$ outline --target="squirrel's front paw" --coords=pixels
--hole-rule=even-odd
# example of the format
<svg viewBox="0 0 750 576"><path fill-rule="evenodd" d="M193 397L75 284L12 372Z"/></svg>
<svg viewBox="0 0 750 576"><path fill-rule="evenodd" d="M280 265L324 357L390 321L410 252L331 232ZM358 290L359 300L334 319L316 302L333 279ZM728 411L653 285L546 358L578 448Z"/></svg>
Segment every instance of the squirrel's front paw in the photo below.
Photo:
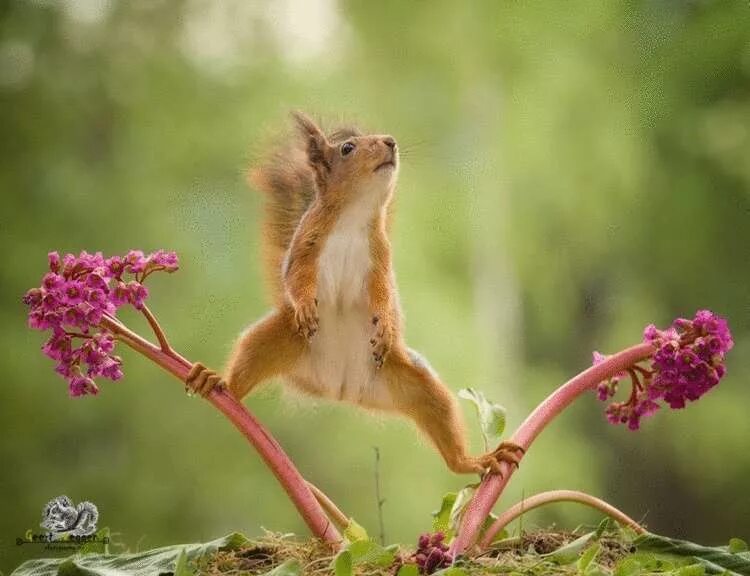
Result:
<svg viewBox="0 0 750 576"><path fill-rule="evenodd" d="M294 320L297 332L309 340L315 335L318 329L319 325L317 305L318 301L314 298L309 298L296 302L294 306L295 316Z"/></svg>
<svg viewBox="0 0 750 576"><path fill-rule="evenodd" d="M370 340L373 358L377 369L381 368L391 348L392 338L392 332L387 322L378 315L372 316L373 336Z"/></svg>
<svg viewBox="0 0 750 576"><path fill-rule="evenodd" d="M205 397L215 388L224 388L225 384L221 378L216 372L205 367L202 363L198 362L193 365L186 378L186 391L198 394Z"/></svg>

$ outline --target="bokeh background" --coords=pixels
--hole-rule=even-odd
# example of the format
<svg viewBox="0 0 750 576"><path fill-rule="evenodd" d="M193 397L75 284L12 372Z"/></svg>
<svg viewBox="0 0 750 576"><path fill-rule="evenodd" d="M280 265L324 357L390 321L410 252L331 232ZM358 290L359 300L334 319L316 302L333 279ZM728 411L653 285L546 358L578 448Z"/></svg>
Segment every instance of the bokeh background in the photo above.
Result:
<svg viewBox="0 0 750 576"><path fill-rule="evenodd" d="M59 493L98 504L101 523L132 549L207 539L235 530L258 536L263 529L307 533L274 479L229 422L150 363L123 348L126 378L103 385L100 396L72 400L39 349L43 336L26 328L21 294L40 280L48 251L174 249L183 259L179 274L152 278L152 305L180 352L220 368L237 333L268 308L259 259L260 197L245 184L246 167L273 135L286 127L288 110L298 107L330 122L356 121L369 130L392 133L404 148L393 243L409 343L427 356L453 390L472 385L507 407L512 428L554 387L590 363L592 350L611 352L640 340L642 327L707 307L728 317L737 342L722 386L682 412L661 412L636 433L608 425L593 393L565 413L536 443L500 504L549 488L577 488L600 495L659 532L712 544L750 535L750 360L750 8L746 1L534 2L411 2L143 0L7 0L0 5L0 237L2 241L0 435L0 571L43 552L14 546L15 537L38 527L41 507ZM271 386L248 401L303 471L372 533L377 533L373 446L380 447L386 539L412 543L430 524L442 494L470 480L449 473L436 453L405 421L366 416L351 407L299 400ZM560 505L526 516L523 527L555 525L569 529L598 517L574 505ZM469 406L465 406L474 450L480 450L478 430ZM139 317L123 316L146 333Z"/></svg>

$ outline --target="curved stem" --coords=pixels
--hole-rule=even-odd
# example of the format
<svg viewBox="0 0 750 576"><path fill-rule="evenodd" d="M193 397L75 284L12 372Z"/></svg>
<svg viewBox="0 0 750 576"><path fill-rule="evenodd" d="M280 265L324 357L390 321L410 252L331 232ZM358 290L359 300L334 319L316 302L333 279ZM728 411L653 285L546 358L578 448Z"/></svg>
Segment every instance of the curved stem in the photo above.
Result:
<svg viewBox="0 0 750 576"><path fill-rule="evenodd" d="M509 442L516 444L527 452L531 444L546 426L575 399L585 392L596 387L599 383L610 378L652 355L655 347L650 343L642 343L623 350L609 357L579 374L561 386L549 396L527 417L510 438ZM516 468L502 461L502 475L492 474L485 477L466 509L457 535L452 544L450 552L456 557L461 554L476 541L485 520Z"/></svg>
<svg viewBox="0 0 750 576"><path fill-rule="evenodd" d="M277 442L246 408L225 390L214 388L206 399L223 413L250 442L255 448L276 477L298 510L313 534L325 541L335 544L340 542L341 538L337 530L331 523L302 476ZM120 340L153 361L181 381L185 381L192 364L178 354L166 352L129 329L117 319L105 315L101 322L102 326L113 333Z"/></svg>
<svg viewBox="0 0 750 576"><path fill-rule="evenodd" d="M346 529L350 523L349 519L336 505L328 496L315 485L308 481L307 484L312 493L331 519L337 526L342 531Z"/></svg>
<svg viewBox="0 0 750 576"><path fill-rule="evenodd" d="M503 512L486 531L480 542L480 548L486 548L491 544L497 534L511 522L532 509L554 502L577 502L597 509L620 523L629 527L639 534L645 533L645 529L634 520L618 509L600 499L585 493L573 490L556 490L540 493L525 499Z"/></svg>
<svg viewBox="0 0 750 576"><path fill-rule="evenodd" d="M162 351L166 352L173 351L168 341L166 335L158 322L156 318L147 306L143 304L141 311L151 327L158 341Z"/></svg>

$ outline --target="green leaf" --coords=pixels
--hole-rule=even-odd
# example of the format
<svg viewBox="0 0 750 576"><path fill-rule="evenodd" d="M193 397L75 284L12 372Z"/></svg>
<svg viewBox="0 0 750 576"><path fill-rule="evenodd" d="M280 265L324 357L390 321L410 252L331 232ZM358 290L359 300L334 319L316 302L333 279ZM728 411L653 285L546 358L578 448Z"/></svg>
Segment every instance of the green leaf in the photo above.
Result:
<svg viewBox="0 0 750 576"><path fill-rule="evenodd" d="M372 540L359 540L348 545L347 550L351 555L353 565L364 564L379 566L389 566L393 561L395 557L394 552L384 547Z"/></svg>
<svg viewBox="0 0 750 576"><path fill-rule="evenodd" d="M347 526L344 531L344 536L346 540L350 542L354 542L362 540L369 540L369 537L365 529L360 525L351 517Z"/></svg>
<svg viewBox="0 0 750 576"><path fill-rule="evenodd" d="M578 560L577 564L577 568L580 574L586 574L587 570L599 552L600 550L600 545L597 541L587 548Z"/></svg>
<svg viewBox="0 0 750 576"><path fill-rule="evenodd" d="M455 566L451 566L444 569L434 572L432 576L467 576L467 572L461 568Z"/></svg>
<svg viewBox="0 0 750 576"><path fill-rule="evenodd" d="M479 418L481 430L486 450L498 443L500 440L505 428L506 418L506 412L504 408L498 404L491 402L485 397L483 393L472 388L465 388L458 391L458 397L468 400L474 404Z"/></svg>
<svg viewBox="0 0 750 576"><path fill-rule="evenodd" d="M606 517L601 520L596 529L594 533L594 539L596 540L600 539L603 534L609 529L611 524L611 519L608 517Z"/></svg>
<svg viewBox="0 0 750 576"><path fill-rule="evenodd" d="M640 564L642 570L648 572L669 572L675 569L678 565L675 558L666 556L637 551L629 556Z"/></svg>
<svg viewBox="0 0 750 576"><path fill-rule="evenodd" d="M612 572L602 566L598 564L594 563L595 564L590 565L586 572L585 576L612 576Z"/></svg>
<svg viewBox="0 0 750 576"><path fill-rule="evenodd" d="M193 572L189 569L188 564L188 560L186 552L184 548L180 552L175 564L174 576L193 576Z"/></svg>
<svg viewBox="0 0 750 576"><path fill-rule="evenodd" d="M352 576L353 565L352 555L349 550L341 550L336 556L334 560L334 570L335 576Z"/></svg>
<svg viewBox="0 0 750 576"><path fill-rule="evenodd" d="M670 576L704 576L706 571L705 565L697 564L691 564L676 569L670 572Z"/></svg>
<svg viewBox="0 0 750 576"><path fill-rule="evenodd" d="M299 561L295 559L289 559L271 570L263 574L262 576L298 576L301 572L301 566Z"/></svg>
<svg viewBox="0 0 750 576"><path fill-rule="evenodd" d="M482 527L480 531L480 537L482 537L490 526L494 523L494 521L498 518L496 514L491 512L485 519ZM509 534L506 528L498 531L493 538L491 543L497 542L508 538Z"/></svg>
<svg viewBox="0 0 750 576"><path fill-rule="evenodd" d="M733 552L724 547L706 547L691 542L672 539L648 533L637 537L633 543L641 551L678 556L695 559L704 567L706 572L710 574L720 574L726 571L733 575L750 576L750 552Z"/></svg>
<svg viewBox="0 0 750 576"><path fill-rule="evenodd" d="M193 562L206 554L213 553L220 549L235 549L247 543L247 537L238 533L233 533L221 538L204 543L181 544L133 553L113 555L109 554L96 554L78 555L71 557L40 560L30 560L24 563L13 572L13 576L109 576L127 573L133 576L150 576L154 574L171 574L175 572L177 563L183 553L188 562ZM289 573L281 572L273 576L287 576Z"/></svg>
<svg viewBox="0 0 750 576"><path fill-rule="evenodd" d="M393 544L386 546L384 549L389 552L393 554L395 559L395 555L399 552L400 546L397 544Z"/></svg>
<svg viewBox="0 0 750 576"><path fill-rule="evenodd" d="M433 519L433 524L432 526L433 532L441 532L447 534L450 529L450 520L451 512L457 497L457 493L453 492L449 492L444 495L441 504L440 509L432 513Z"/></svg>
<svg viewBox="0 0 750 576"><path fill-rule="evenodd" d="M478 485L479 484L470 484L460 490L457 494L449 515L449 531L453 533L457 532L461 517L466 506L470 501Z"/></svg>
<svg viewBox="0 0 750 576"><path fill-rule="evenodd" d="M396 576L419 576L419 567L415 564L403 564L399 569Z"/></svg>
<svg viewBox="0 0 750 576"><path fill-rule="evenodd" d="M585 534L580 537L550 553L541 556L546 557L559 564L570 564L576 561L581 553L596 537L596 531Z"/></svg>
<svg viewBox="0 0 750 576"><path fill-rule="evenodd" d="M638 559L632 556L626 556L616 563L613 576L633 576L644 568L638 560Z"/></svg>
<svg viewBox="0 0 750 576"><path fill-rule="evenodd" d="M735 553L744 552L748 551L748 547L747 543L743 540L739 538L731 538L728 545L728 551L731 553Z"/></svg>

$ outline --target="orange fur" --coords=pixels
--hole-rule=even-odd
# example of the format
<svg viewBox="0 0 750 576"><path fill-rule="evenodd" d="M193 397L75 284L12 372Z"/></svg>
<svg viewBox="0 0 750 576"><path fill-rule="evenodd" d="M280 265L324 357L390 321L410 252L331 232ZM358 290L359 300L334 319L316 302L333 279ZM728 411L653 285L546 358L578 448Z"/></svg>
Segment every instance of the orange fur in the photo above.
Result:
<svg viewBox="0 0 750 576"><path fill-rule="evenodd" d="M390 136L360 134L356 129L343 129L326 136L307 116L294 114L299 137L250 174L252 182L267 194L266 223L264 230L266 262L274 294L275 310L251 327L239 338L229 359L225 383L236 398L241 399L262 381L279 375L307 394L349 400L363 407L398 412L411 417L437 447L450 469L461 473L499 469L499 461L514 459L507 447L479 457L468 456L462 421L455 399L423 358L407 347L402 335L401 317L388 237L391 202L397 174L398 155L395 141ZM217 376L197 364L187 381L205 395Z"/></svg>

